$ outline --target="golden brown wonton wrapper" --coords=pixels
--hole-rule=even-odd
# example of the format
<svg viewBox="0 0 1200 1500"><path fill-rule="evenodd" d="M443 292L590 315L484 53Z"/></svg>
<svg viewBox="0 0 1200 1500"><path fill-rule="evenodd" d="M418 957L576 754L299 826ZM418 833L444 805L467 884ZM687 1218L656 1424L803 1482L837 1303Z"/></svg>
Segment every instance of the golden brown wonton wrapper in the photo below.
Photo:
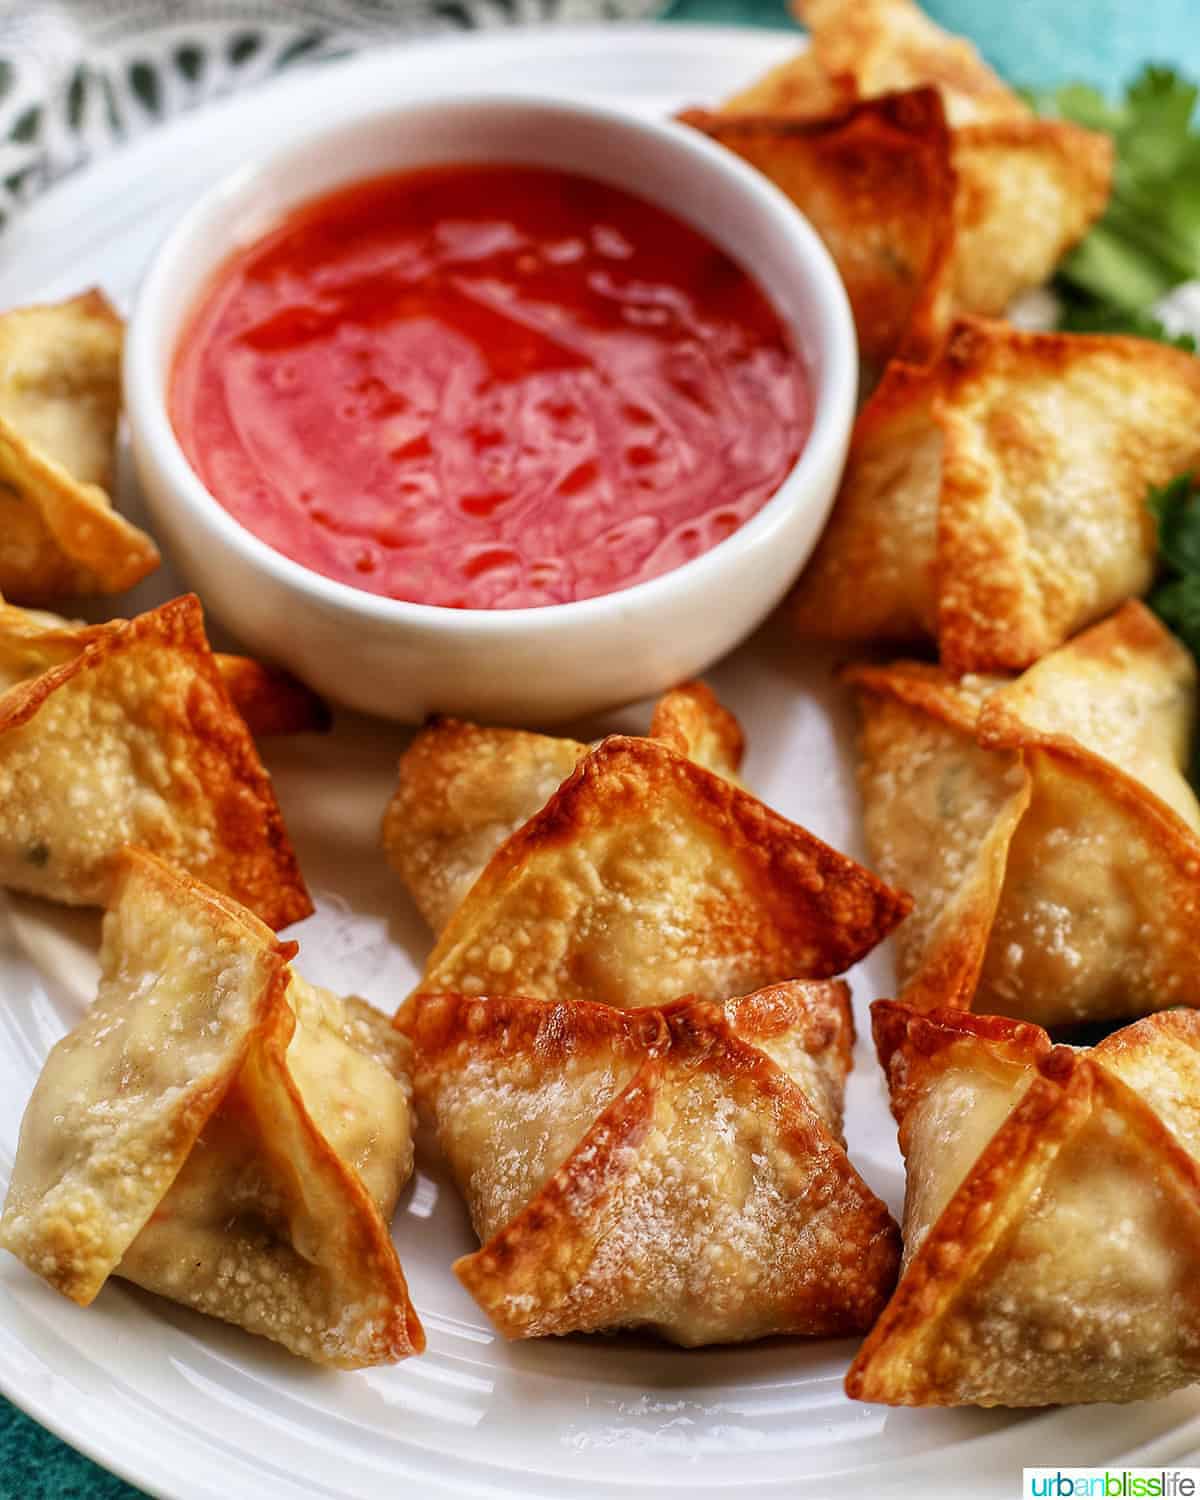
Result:
<svg viewBox="0 0 1200 1500"><path fill-rule="evenodd" d="M252 908L269 926L282 927L313 910L270 783L246 726L231 701L205 635L201 608L194 596L184 596L134 619L97 626L47 629L43 618L0 604L0 885L72 904L103 905L116 855L126 842L145 846Z"/></svg>
<svg viewBox="0 0 1200 1500"><path fill-rule="evenodd" d="M285 670L265 665L251 658L217 652L215 658L227 691L255 738L310 732L327 732L331 726L332 717L327 704L313 691Z"/></svg>
<svg viewBox="0 0 1200 1500"><path fill-rule="evenodd" d="M105 922L98 998L76 1029L52 1048L26 1111L0 1231L0 1243L63 1294L87 1306L111 1273L274 1340L307 1359L348 1369L393 1360L423 1349L424 1340L386 1224L412 1166L409 1095L396 1033L370 1006L309 987L287 967L296 945L282 944L248 911L140 850L127 850Z"/></svg>
<svg viewBox="0 0 1200 1500"><path fill-rule="evenodd" d="M920 1009L955 1005L1055 1025L1122 1018L1188 1001L1200 904L1200 806L1184 777L1195 707L1196 671L1191 655L1139 603L1131 603L1012 682L970 678L957 685L936 668L912 663L851 669L846 675L859 692L863 717L860 775L868 845L883 876L913 891L915 912L896 934L903 999Z"/></svg>
<svg viewBox="0 0 1200 1500"><path fill-rule="evenodd" d="M811 50L822 71L831 78L851 78L859 98L925 85L935 85L943 98L948 122L955 127L1028 118L1030 111L1017 94L984 63L968 39L947 32L933 23L913 0L794 0L794 11L810 32Z"/></svg>
<svg viewBox="0 0 1200 1500"><path fill-rule="evenodd" d="M1054 1046L1039 1028L993 1017L942 1011L923 1016L901 1004L882 1002L873 1007L875 1037L888 1079L907 1168L903 1270L898 1289L850 1367L845 1386L852 1398L898 1405L1034 1405L1128 1401L1159 1396L1200 1379L1200 1135L1200 1015L1178 1010L1140 1021L1085 1052Z"/></svg>
<svg viewBox="0 0 1200 1500"><path fill-rule="evenodd" d="M830 116L858 101L927 88L937 90L950 128L940 172L953 178L953 228L945 237L949 285L940 303L948 311L999 316L1018 292L1043 283L1066 251L1079 241L1107 206L1114 151L1108 137L1066 122L1039 119L980 59L969 42L938 29L910 0L800 0L796 9L812 34L809 48L724 103L722 113L818 119ZM762 168L778 181L769 161Z"/></svg>
<svg viewBox="0 0 1200 1500"><path fill-rule="evenodd" d="M412 1002L406 1018L414 1043L414 1081L471 1210L483 1249L456 1262L455 1273L509 1339L642 1326L683 1345L739 1341L780 1333L834 1336L868 1328L893 1284L897 1255L895 1225L847 1160L839 1139L841 1100L852 1034L844 986L795 984L723 1006L685 1000L658 1010L622 1011L598 1004L424 995ZM766 1052L785 1037L805 1070L797 1083Z"/></svg>
<svg viewBox="0 0 1200 1500"><path fill-rule="evenodd" d="M950 162L950 140L937 91L929 88L852 104L848 111L817 119L790 119L778 114L688 114L684 118L768 176L807 215L834 258L847 289L864 359L878 369L899 352L918 362L933 352L949 321L956 182Z"/></svg>
<svg viewBox="0 0 1200 1500"><path fill-rule="evenodd" d="M832 77L822 65L814 48L811 44L723 101L719 114L817 120L840 113L859 102L860 96L853 77L847 74Z"/></svg>
<svg viewBox="0 0 1200 1500"><path fill-rule="evenodd" d="M938 362L922 370L894 363L858 418L845 474L829 524L791 599L791 613L802 635L841 640L937 638L942 663L951 673L1017 670L1034 662L1082 627L1148 587L1154 573L1155 528L1145 502L1149 485L1163 483L1200 458L1200 361L1181 351L1138 338L1021 332L1006 324L970 319L958 322Z"/></svg>
<svg viewBox="0 0 1200 1500"><path fill-rule="evenodd" d="M1081 241L1108 205L1113 171L1113 145L1108 137L1064 121L1030 117L964 126L952 132L952 159L958 182L955 204L956 230L952 258L952 306L957 313L1000 317L1019 292L1045 284L1067 251Z"/></svg>
<svg viewBox="0 0 1200 1500"><path fill-rule="evenodd" d="M449 718L437 718L418 734L400 760L398 787L384 815L381 838L389 862L400 875L426 921L436 933L442 930L501 844L551 797L588 749L583 743L514 729L485 727Z"/></svg>
<svg viewBox="0 0 1200 1500"><path fill-rule="evenodd" d="M0 592L21 603L87 592L113 593L131 587L159 564L159 554L152 540L113 510L109 498L120 395L120 369L123 323L100 292L92 291L60 304L22 308L0 315Z"/></svg>
<svg viewBox="0 0 1200 1500"><path fill-rule="evenodd" d="M498 989L559 1001L594 999L616 1006L662 1004L684 993L715 1000L794 977L825 978L842 972L877 944L908 910L908 900L852 861L778 815L736 785L655 740L612 735L586 756L542 808L500 846L440 935L418 989L429 992L494 993Z"/></svg>
<svg viewBox="0 0 1200 1500"><path fill-rule="evenodd" d="M384 816L381 838L388 860L402 877L424 918L439 933L501 844L546 803L588 750L584 743L512 729L487 727L440 717L421 730L400 760L398 787ZM692 681L671 690L655 705L649 735L719 774L736 780L745 748L739 723L703 682Z"/></svg>
<svg viewBox="0 0 1200 1500"><path fill-rule="evenodd" d="M229 695L255 737L327 731L333 720L328 707L317 694L284 670L264 665L254 659L216 652L215 660ZM0 596L0 629L6 637L39 635L51 632L71 632L86 629L86 622L67 618L45 610L25 609L9 604Z"/></svg>
<svg viewBox="0 0 1200 1500"><path fill-rule="evenodd" d="M662 696L654 706L648 733L649 738L665 743L697 764L731 780L737 781L745 751L745 736L737 717L722 705L710 687L702 681L693 680L682 683Z"/></svg>

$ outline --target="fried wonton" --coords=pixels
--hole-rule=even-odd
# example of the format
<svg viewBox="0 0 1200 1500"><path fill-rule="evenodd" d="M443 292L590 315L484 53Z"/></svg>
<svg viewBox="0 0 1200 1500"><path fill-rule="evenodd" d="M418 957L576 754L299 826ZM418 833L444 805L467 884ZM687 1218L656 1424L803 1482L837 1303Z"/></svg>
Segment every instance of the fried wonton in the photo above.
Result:
<svg viewBox="0 0 1200 1500"><path fill-rule="evenodd" d="M1031 1406L1079 1402L1121 1402L1156 1397L1200 1379L1200 1171L1196 1120L1200 1107L1200 1015L1176 1010L1140 1021L1086 1051L1053 1046L1039 1027L945 1010L922 1015L901 1004L882 1002L873 1007L876 1043L888 1078L907 1170L903 1272L896 1292L846 1375L846 1392L857 1399L896 1405Z"/></svg>
<svg viewBox="0 0 1200 1500"><path fill-rule="evenodd" d="M143 845L250 907L273 928L309 915L312 907L266 771L228 693L204 632L202 610L194 596L184 596L127 622L48 630L42 620L12 606L0 606L0 885L75 905L104 905L115 858L124 843Z"/></svg>
<svg viewBox="0 0 1200 1500"><path fill-rule="evenodd" d="M661 1004L686 993L712 1001L792 978L828 978L845 970L878 943L908 911L909 899L720 776L656 740L612 735L583 758L547 803L499 848L440 935L418 989L429 992L494 993L499 989L557 1001L593 999L617 1006Z"/></svg>
<svg viewBox="0 0 1200 1500"><path fill-rule="evenodd" d="M665 743L697 764L731 780L737 781L745 751L745 736L737 717L723 706L708 685L693 679L665 693L654 706L648 733L650 738Z"/></svg>
<svg viewBox="0 0 1200 1500"><path fill-rule="evenodd" d="M1162 483L1200 459L1200 362L1187 353L1139 338L1021 332L1006 324L960 320L937 362L923 370L895 363L860 414L831 520L791 599L792 616L802 635L841 640L936 638L942 663L952 673L1020 670L1126 599L1144 592L1153 578L1156 538L1146 499L1148 486Z"/></svg>
<svg viewBox="0 0 1200 1500"><path fill-rule="evenodd" d="M779 128L788 117L825 121L857 102L931 89L938 93L949 126L940 166L928 168L953 182L953 226L941 227L942 214L931 200L943 240L949 285L939 287L947 311L999 316L1020 291L1045 283L1061 257L1084 236L1108 203L1114 152L1109 137L1066 122L1039 119L980 59L970 43L936 28L910 0L800 0L797 9L812 34L809 48L725 102L721 114L772 117ZM773 166L778 156L755 163L786 188ZM842 211L849 216L857 206L848 201Z"/></svg>
<svg viewBox="0 0 1200 1500"><path fill-rule="evenodd" d="M931 21L913 0L794 0L795 11L810 33L812 54L823 72L833 79L852 77L858 97L866 97L930 84L941 93L949 123L954 127L1025 118L1031 113L1020 97L987 66L969 40L944 31Z"/></svg>
<svg viewBox="0 0 1200 1500"><path fill-rule="evenodd" d="M935 667L912 663L851 669L846 675L860 695L863 720L860 773L868 845L883 876L913 891L915 910L896 935L903 999L921 1009L955 1005L1057 1025L1126 1018L1187 1001L1200 904L1200 807L1184 776L1196 704L1196 668L1191 656L1141 604L1131 603L1012 681L969 678L957 685Z"/></svg>
<svg viewBox="0 0 1200 1500"><path fill-rule="evenodd" d="M253 659L224 653L215 653L215 660L229 695L255 737L326 731L331 727L332 718L328 707L318 695L284 670L265 665ZM86 628L83 620L72 620L45 610L19 608L6 602L0 593L0 634L7 638L33 636L58 631L78 631Z"/></svg>
<svg viewBox="0 0 1200 1500"><path fill-rule="evenodd" d="M390 862L402 877L423 916L435 932L440 932L500 845L546 803L587 752L585 743L512 729L485 727L448 718L437 718L417 735L400 761L398 787L384 816L381 838ZM736 780L745 747L741 726L704 683L693 680L671 690L655 705L649 735L720 774Z"/></svg>
<svg viewBox="0 0 1200 1500"><path fill-rule="evenodd" d="M953 165L959 182L955 200L956 228L952 258L952 305L956 312L1000 317L1019 292L1045 284L1067 251L1081 241L1108 205L1113 169L1113 145L1108 137L1067 122L1029 117L965 126L953 132Z"/></svg>
<svg viewBox="0 0 1200 1500"><path fill-rule="evenodd" d="M217 652L215 658L227 691L255 738L311 732L325 732L331 727L332 719L329 708L318 695L286 671L266 665L250 658Z"/></svg>
<svg viewBox="0 0 1200 1500"><path fill-rule="evenodd" d="M849 1012L843 987L793 985L725 1006L688 1001L633 1013L593 1003L423 994L409 1009L417 1100L433 1117L441 1146L466 1197L483 1248L454 1264L460 1279L504 1335L515 1338L639 1327L686 1346L753 1339L778 1333L837 1337L869 1328L894 1281L898 1247L893 1220L853 1169L840 1143L841 1095L849 1060ZM808 1073L797 1083L756 1044L794 1033Z"/></svg>
<svg viewBox="0 0 1200 1500"><path fill-rule="evenodd" d="M120 396L122 321L100 292L92 291L60 304L20 308L0 315L0 592L23 603L73 594L118 592L132 586L158 565L159 554L152 540L113 510L109 499Z"/></svg>
<svg viewBox="0 0 1200 1500"><path fill-rule="evenodd" d="M720 108L721 115L769 116L816 120L837 114L859 101L859 94L853 76L846 74L835 76L828 74L811 44L724 100Z"/></svg>
<svg viewBox="0 0 1200 1500"><path fill-rule="evenodd" d="M99 995L77 1028L52 1048L27 1108L0 1230L0 1243L63 1294L86 1307L111 1274L267 1337L317 1363L355 1369L421 1351L424 1340L386 1224L412 1166L409 1089L403 1063L408 1050L384 1018L360 1000L343 1000L307 985L287 967L296 945L280 943L250 912L140 850L126 850L104 927Z"/></svg>
<svg viewBox="0 0 1200 1500"><path fill-rule="evenodd" d="M431 928L440 933L498 848L548 800L587 752L587 746L577 741L506 728L490 728L449 718L437 718L419 732L400 760L398 787L384 815L381 834L384 850Z"/></svg>
<svg viewBox="0 0 1200 1500"><path fill-rule="evenodd" d="M790 119L777 114L688 114L684 118L768 176L806 215L829 249L847 288L864 360L878 370L898 351L918 362L933 352L949 320L956 183L950 160L950 140L937 90L929 88L854 104L848 111L816 120Z"/></svg>

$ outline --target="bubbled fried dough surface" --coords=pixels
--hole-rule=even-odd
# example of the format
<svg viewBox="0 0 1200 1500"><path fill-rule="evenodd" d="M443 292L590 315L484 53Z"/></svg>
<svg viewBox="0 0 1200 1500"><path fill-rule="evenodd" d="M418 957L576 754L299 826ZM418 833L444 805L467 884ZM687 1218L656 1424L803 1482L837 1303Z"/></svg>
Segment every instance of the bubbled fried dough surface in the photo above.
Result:
<svg viewBox="0 0 1200 1500"><path fill-rule="evenodd" d="M380 836L386 853L432 930L440 933L502 843L544 806L589 750L576 740L437 717L418 733L400 761L397 788L385 813ZM655 704L648 736L735 783L745 749L741 725L703 682L688 681L670 690Z"/></svg>
<svg viewBox="0 0 1200 1500"><path fill-rule="evenodd" d="M968 677L955 682L941 669L913 663L853 668L845 676L859 689L862 714L860 777L869 847L884 877L914 888L917 911L898 935L903 997L919 1009L956 1004L1054 1025L1118 1018L1172 1005L1185 998L1192 927L1200 910L1200 809L1183 773L1195 692L1195 666L1187 652L1140 603L1133 601L1014 680Z"/></svg>
<svg viewBox="0 0 1200 1500"><path fill-rule="evenodd" d="M903 1003L881 1002L872 1008L876 1038L889 1082L906 1164L905 1266L896 1292L850 1368L846 1391L859 1399L902 1405L1030 1405L1146 1399L1192 1383L1200 1372L1200 1302L1196 1245L1200 1228L1200 1165L1171 1125L1196 1082L1200 1038L1193 1013L1171 1011L1135 1024L1092 1049L1054 1048L1040 1027L942 1009L922 1016Z"/></svg>
<svg viewBox="0 0 1200 1500"><path fill-rule="evenodd" d="M128 843L159 853L248 906L275 928L310 914L312 907L269 779L247 728L230 699L204 632L203 615L195 596L183 596L127 622L32 632L19 610L0 610L0 670L11 684L0 696L0 884L71 904L103 905L119 850Z"/></svg>
<svg viewBox="0 0 1200 1500"><path fill-rule="evenodd" d="M100 292L90 291L62 303L14 309L0 315L0 592L19 602L34 603L69 594L118 592L133 585L157 566L160 557L152 540L113 510L106 492L111 482L120 399L121 319Z"/></svg>
<svg viewBox="0 0 1200 1500"><path fill-rule="evenodd" d="M78 1026L51 1051L27 1109L0 1232L0 1242L67 1296L87 1304L111 1273L269 1338L308 1360L348 1368L394 1360L419 1351L424 1341L386 1224L412 1162L409 1090L400 1068L407 1049L386 1037L387 1022L299 980L287 967L296 945L282 944L246 909L144 851L127 849L121 857L112 907L105 917L100 995Z"/></svg>
<svg viewBox="0 0 1200 1500"><path fill-rule="evenodd" d="M1200 373L1192 356L1141 339L1099 335L1031 333L979 318L960 318L935 361L921 370L896 362L859 416L832 518L793 595L794 619L802 634L825 638L909 640L934 635L942 664L951 675L1022 670L1149 585L1153 573L1154 527L1144 503L1148 485L1164 482L1194 462L1200 437Z"/></svg>
<svg viewBox="0 0 1200 1500"><path fill-rule="evenodd" d="M433 932L440 932L463 901L496 850L550 798L588 749L580 742L511 729L490 728L443 717L420 731L400 761L398 786L385 814L381 835L385 851Z"/></svg>
<svg viewBox="0 0 1200 1500"><path fill-rule="evenodd" d="M417 1097L431 1114L485 1245L455 1266L470 1291L509 1338L642 1325L683 1344L744 1340L771 1332L832 1333L866 1326L891 1282L897 1245L888 1215L851 1168L836 1137L849 1048L849 1018L840 987L796 985L730 1005L745 1035L778 1036L780 1019L791 1006L816 1075L823 1074L823 1108L838 1104L832 1132L802 1088L730 1025L730 1008L685 1000L663 1009L623 1010L587 1003L418 995L400 1018L414 1039Z"/></svg>
<svg viewBox="0 0 1200 1500"><path fill-rule="evenodd" d="M547 804L498 851L436 944L418 990L476 993L507 991L558 999L597 999L620 1006L661 1004L685 993L720 999L794 976L824 978L842 971L877 943L908 909L907 898L727 781L657 742L613 735L587 756Z"/></svg>
<svg viewBox="0 0 1200 1500"><path fill-rule="evenodd" d="M240 1052L264 1023L284 978L291 945L278 945L264 925L205 901L167 915L175 890L152 879L135 900L118 899L104 926L99 994L82 1022L52 1049L26 1110L3 1218L3 1244L73 1300L88 1304L144 1224L186 1159L208 1114L228 1087ZM186 1048L163 1045L171 1035L187 1037ZM130 1006L129 996L143 996L144 1005Z"/></svg>

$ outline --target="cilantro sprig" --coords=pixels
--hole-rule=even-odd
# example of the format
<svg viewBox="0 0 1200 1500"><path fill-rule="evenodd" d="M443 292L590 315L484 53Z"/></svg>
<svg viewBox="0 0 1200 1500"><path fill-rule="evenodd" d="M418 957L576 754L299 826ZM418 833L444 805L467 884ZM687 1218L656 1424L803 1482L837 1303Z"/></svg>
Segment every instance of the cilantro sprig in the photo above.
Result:
<svg viewBox="0 0 1200 1500"><path fill-rule="evenodd" d="M1146 502L1156 521L1161 578L1148 600L1150 607L1196 656L1200 657L1200 483L1189 473L1178 476L1162 488L1151 488Z"/></svg>
<svg viewBox="0 0 1200 1500"><path fill-rule="evenodd" d="M1054 283L1063 308L1059 326L1086 331L1130 332L1195 349L1190 337L1172 338L1152 312L1155 303L1175 286L1200 277L1200 125L1195 118L1199 88L1168 67L1147 66L1127 89L1123 102L1111 104L1098 90L1078 83L1030 96L1038 111L1112 134L1116 149L1113 190L1105 215L1059 266Z"/></svg>

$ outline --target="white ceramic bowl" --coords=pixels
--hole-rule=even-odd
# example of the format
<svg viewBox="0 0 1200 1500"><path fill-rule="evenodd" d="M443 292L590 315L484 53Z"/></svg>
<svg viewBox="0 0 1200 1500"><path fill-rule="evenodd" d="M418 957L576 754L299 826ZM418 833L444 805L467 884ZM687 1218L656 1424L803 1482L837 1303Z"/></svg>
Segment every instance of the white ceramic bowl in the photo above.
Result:
<svg viewBox="0 0 1200 1500"><path fill-rule="evenodd" d="M829 510L843 463L856 399L857 361L853 320L837 270L816 234L779 191L740 160L685 126L562 101L491 95L413 103L367 114L250 164L214 188L185 216L159 250L140 289L125 354L125 400L135 460L160 536L209 609L256 653L284 665L336 702L381 716L414 722L435 711L511 723L552 723L640 698L702 671L750 633L779 601L813 548ZM748 270L768 295L807 361L815 390L815 417L806 448L778 491L753 518L716 547L674 571L618 592L574 603L513 610L458 610L389 600L324 577L281 555L245 529L214 499L187 461L169 420L165 393L179 333L209 278L232 251L253 242L298 204L361 178L423 165L498 160L581 172L644 196L698 228Z"/></svg>

